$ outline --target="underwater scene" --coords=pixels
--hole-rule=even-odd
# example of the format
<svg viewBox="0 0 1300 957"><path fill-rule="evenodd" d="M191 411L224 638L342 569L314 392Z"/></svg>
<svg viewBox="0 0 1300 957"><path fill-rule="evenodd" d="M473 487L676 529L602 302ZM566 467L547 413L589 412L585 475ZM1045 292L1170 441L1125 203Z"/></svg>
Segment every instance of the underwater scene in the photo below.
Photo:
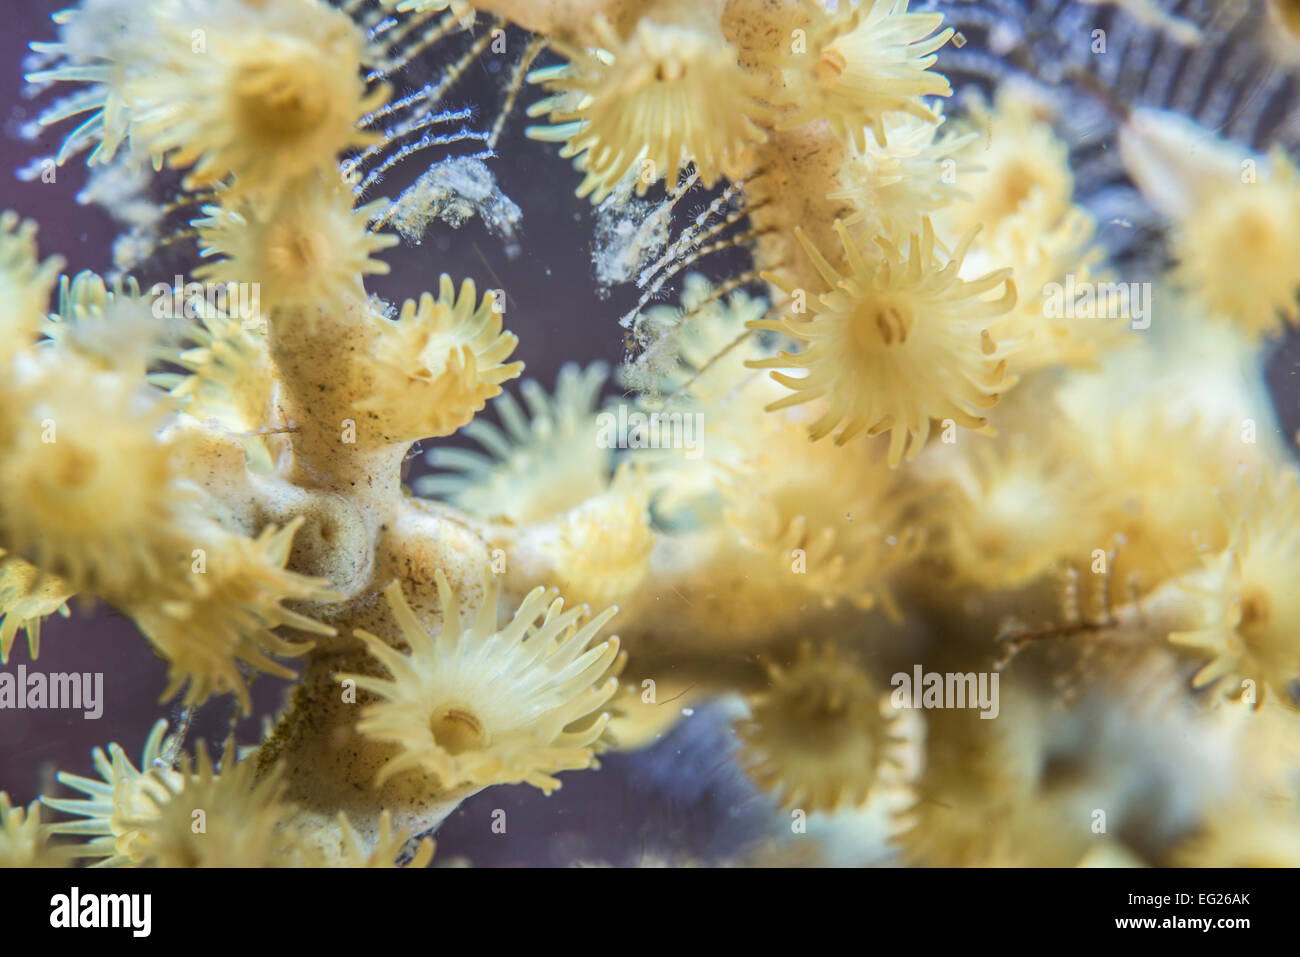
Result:
<svg viewBox="0 0 1300 957"><path fill-rule="evenodd" d="M1300 865L1300 341L1300 2L1273 0L3 0L0 268L0 867L1292 867Z"/></svg>

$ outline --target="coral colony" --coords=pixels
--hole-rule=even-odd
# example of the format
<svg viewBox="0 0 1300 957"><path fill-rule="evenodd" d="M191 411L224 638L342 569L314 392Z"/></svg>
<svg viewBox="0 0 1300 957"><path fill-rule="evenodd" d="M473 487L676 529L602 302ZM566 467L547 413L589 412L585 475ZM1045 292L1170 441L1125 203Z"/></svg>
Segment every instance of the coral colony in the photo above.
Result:
<svg viewBox="0 0 1300 957"><path fill-rule="evenodd" d="M1300 485L1262 376L1273 347L1300 316L1300 98L1300 17L1290 0L925 5L893 0L202 0L82 0L33 41L25 76L62 148L23 171L88 163L88 193L124 221L113 274L64 276L28 221L0 220L0 643L10 670L22 636L35 671L42 618L97 600L129 618L170 671L158 705L175 698L187 720L132 743L95 749L93 777L68 773L26 809L0 794L0 863L33 864L425 866L437 828L470 794L511 783L551 792L610 753L644 749L698 707L728 704L730 759L768 803L771 827L727 863L1296 865L1299 861ZM394 303L366 289L390 246L477 216L507 249L546 234L497 184L493 167L505 124L522 119L575 168L556 188L593 207L593 287L631 291L631 311L610 310L610 340L628 345L622 369L566 367L552 389L520 378L503 295L448 275ZM251 711L250 681L263 672L293 682L261 740L190 741L187 716L206 705ZM193 270L150 288L147 265L177 209L198 248ZM468 108L453 93L470 65L497 56L499 109ZM415 443L460 433L472 441L429 443L433 471L404 485L402 465ZM385 172L424 163L407 188L386 196ZM151 183L166 178L180 194L151 206ZM0 706L34 699L8 682Z"/></svg>

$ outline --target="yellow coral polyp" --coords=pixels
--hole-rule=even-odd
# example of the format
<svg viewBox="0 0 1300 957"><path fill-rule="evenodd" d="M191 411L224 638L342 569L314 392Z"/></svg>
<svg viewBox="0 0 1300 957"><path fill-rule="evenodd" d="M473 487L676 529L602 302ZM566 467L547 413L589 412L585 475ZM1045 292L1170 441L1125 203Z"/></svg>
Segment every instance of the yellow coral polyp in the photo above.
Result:
<svg viewBox="0 0 1300 957"><path fill-rule="evenodd" d="M1084 208L1072 205L1062 213L1053 207L1044 192L1037 192L990 234L980 237L965 264L968 275L977 275L984 266L1009 265L1013 269L1019 297L1015 308L989 326L996 341L1017 344L1007 363L1010 371L1018 375L1061 366L1092 367L1107 351L1134 343L1128 328L1140 318L1131 313L1137 304L1119 310L1099 301L1089 314L1075 315L1071 310L1066 290L1090 289L1095 285L1113 281L1108 271L1102 268L1103 249L1094 243L1096 222Z"/></svg>
<svg viewBox="0 0 1300 957"><path fill-rule="evenodd" d="M1240 176L1206 184L1193 209L1175 225L1173 244L1179 262L1173 277L1213 313L1237 322L1253 337L1278 337L1289 325L1299 324L1300 264L1300 183L1294 162L1280 147L1259 163L1255 177Z"/></svg>
<svg viewBox="0 0 1300 957"><path fill-rule="evenodd" d="M563 156L579 156L578 164L585 175L577 194L602 201L627 174L635 175L638 195L662 178L674 187L679 171L693 163L702 182L710 186L721 176L734 176L742 169L746 146L765 138L759 123L771 113L760 101L764 83L738 65L735 52L721 36L689 26L666 25L642 18L629 38L620 38L606 20L595 23L602 47L570 53L570 63L535 71L530 77L553 94L529 107L530 117L549 112L552 125L528 129L533 138L564 142Z"/></svg>
<svg viewBox="0 0 1300 957"><path fill-rule="evenodd" d="M1289 701L1288 685L1300 675L1300 643L1295 638L1300 625L1300 594L1294 586L1292 573L1300 556L1300 481L1293 472L1265 476L1245 492L1245 503L1234 538L1226 551L1207 559L1210 581L1187 586L1207 597L1204 623L1196 628L1170 634L1171 641L1211 656L1194 678L1194 686L1201 687L1222 681L1225 695L1260 707L1270 695Z"/></svg>
<svg viewBox="0 0 1300 957"><path fill-rule="evenodd" d="M1077 411L1087 419L1076 435L1089 476L1083 491L1094 505L1095 526L1101 538L1093 547L1118 548L1112 573L1127 591L1143 592L1200 567L1206 557L1218 553L1228 544L1229 526L1218 493L1229 486L1238 465L1224 454L1223 438L1207 423L1197 420L1179 422L1154 402L1151 407L1136 407L1109 414L1096 409ZM1175 481L1181 494L1171 496L1168 491Z"/></svg>
<svg viewBox="0 0 1300 957"><path fill-rule="evenodd" d="M644 316L648 345L634 368L625 366L622 374L629 383L648 395L678 398L687 395L699 401L717 400L734 390L748 375L743 362L772 354L746 324L767 314L768 302L739 290L727 295L700 273L690 273L685 280L680 307L660 306L649 309Z"/></svg>
<svg viewBox="0 0 1300 957"><path fill-rule="evenodd" d="M450 276L442 275L438 297L425 292L418 301L406 300L396 321L375 319L379 333L372 348L378 374L374 393L359 404L360 409L384 410L392 421L392 430L409 440L448 435L467 423L488 401L501 393L501 383L521 374L523 362L505 363L519 341L513 333L502 331L505 302L498 302L498 292L488 291L479 302L474 281L464 280L458 296Z"/></svg>
<svg viewBox="0 0 1300 957"><path fill-rule="evenodd" d="M982 429L989 423L980 413L996 404L1000 392L1013 384L1006 376L1006 361L987 329L989 321L1009 311L1016 303L1016 289L1007 269L992 271L969 282L958 275L974 234L967 234L945 265L936 256L934 233L927 218L922 234L912 236L905 252L883 237L876 240L883 255L878 259L857 245L841 223L836 225L846 254L847 275L840 272L797 231L797 236L830 290L807 302L812 315L806 319L787 318L750 323L751 327L782 332L804 345L802 351L746 363L753 368L807 370L802 378L774 370L772 378L793 391L767 408L775 410L825 398L825 411L809 425L809 435L818 440L839 429L834 442L841 445L864 433L872 436L890 430L889 463L897 466L911 437L909 459L917 455L929 437L932 421L948 419L965 428ZM797 290L774 277L768 277L793 295ZM987 295L999 287L1003 290L995 300Z"/></svg>
<svg viewBox="0 0 1300 957"><path fill-rule="evenodd" d="M1031 445L1021 436L1011 436L1007 442L983 443L963 451L963 458L943 474L952 483L953 499L951 508L939 510L945 537L943 551L959 578L992 589L1023 587L1047 574L1059 559L1087 557L1101 536L1081 515L1094 515L1098 507L1097 494L1090 491L1086 474L1054 443Z"/></svg>
<svg viewBox="0 0 1300 957"><path fill-rule="evenodd" d="M777 792L782 806L816 812L863 805L874 788L891 777L889 765L898 761L897 752L904 741L893 729L897 713L888 706L888 694L854 660L836 651L835 645L803 642L793 663L786 668L770 662L767 667L768 688L750 697L750 717L738 723L737 732L742 742L739 759L761 788Z"/></svg>
<svg viewBox="0 0 1300 957"><path fill-rule="evenodd" d="M922 217L939 211L968 196L961 184L974 165L962 154L977 135L974 131L961 132L945 127L942 115L931 120L904 113L889 113L883 122L889 138L885 146L872 138L848 154L838 177L838 185L827 196L848 203L854 211L843 219L848 228L866 224L872 234L903 235L922 231Z"/></svg>
<svg viewBox="0 0 1300 957"><path fill-rule="evenodd" d="M173 868L182 867L262 867L289 864L294 846L282 826L294 807L284 800L285 785L282 769L276 768L258 778L255 760L236 760L234 747L228 744L217 768L212 761L203 740L198 743L196 761L182 755L174 774L154 769L146 770L135 805L126 807L120 797L114 800L121 810L119 827L130 832L129 853L142 866ZM195 828L195 810L203 811L203 828Z"/></svg>
<svg viewBox="0 0 1300 957"><path fill-rule="evenodd" d="M203 47L173 58L159 72L137 78L130 93L138 117L131 134L153 154L165 156L170 165L189 169L188 184L195 189L229 183L234 192L273 196L290 182L318 172L330 172L338 156L347 148L369 144L375 137L357 130L358 121L387 98L382 87L367 94L361 72L366 40L358 26L345 14L315 1L262 3L246 0L225 4L224 20L210 21L192 42ZM185 35L175 46L189 47L194 23L180 18L160 26L165 38L172 29Z"/></svg>
<svg viewBox="0 0 1300 957"><path fill-rule="evenodd" d="M62 99L39 116L41 126L54 125L74 117L79 117L78 125L65 136L55 159L58 166L84 149L91 149L86 161L88 166L110 162L131 134L133 117L126 85L131 65L138 64L149 47L148 38L142 45L140 35L130 28L135 24L118 19L112 43L97 49L87 47L86 36L100 26L83 10L71 8L51 17L61 30L58 41L33 44L33 49L53 59L50 68L26 74L26 79L33 83L71 82L85 85L77 96Z"/></svg>
<svg viewBox="0 0 1300 957"><path fill-rule="evenodd" d="M251 706L246 683L238 666L242 662L264 672L291 679L295 673L268 655L299 656L312 649L311 643L291 641L272 630L282 626L317 635L334 635L337 630L284 606L283 601L329 601L339 597L324 581L285 569L293 539L304 520L301 516L283 528L268 525L255 540L214 528L197 533L192 540L194 548L180 554L164 583L142 604L132 603L132 611L142 631L169 662L169 682L161 698L166 699L188 684L185 703L198 705L214 693L233 692L245 714Z"/></svg>
<svg viewBox="0 0 1300 957"><path fill-rule="evenodd" d="M643 584L648 574L654 540L649 517L649 489L644 476L625 469L620 471L608 492L591 498L565 515L560 522L557 537L547 548L554 561L560 589L571 601L585 602L597 607L628 600Z"/></svg>
<svg viewBox="0 0 1300 957"><path fill-rule="evenodd" d="M59 278L58 312L51 314L41 327L49 341L57 344L64 352L76 355L98 369L121 372L136 379L143 379L151 363L172 358L163 342L166 334L162 320L154 313L150 299L143 295L138 282L130 277L120 277L107 284L101 275L84 269L70 279L66 275Z"/></svg>
<svg viewBox="0 0 1300 957"><path fill-rule="evenodd" d="M520 387L528 412L507 392L492 402L502 427L477 417L464 428L463 434L479 443L489 455L452 446L434 447L427 456L430 464L446 471L416 480L415 489L422 494L444 498L478 515L523 523L550 520L608 489L612 452L593 439L598 429L596 408L609 368L603 363L594 363L585 369L568 362L560 371L553 396L547 394L535 380L525 380Z"/></svg>
<svg viewBox="0 0 1300 957"><path fill-rule="evenodd" d="M844 2L836 13L827 13L820 0L803 0L806 21L792 38L781 37L778 59L785 85L776 99L792 113L780 122L785 127L824 119L863 151L867 146L866 131L870 131L880 145L886 144L889 131L884 119L891 113L903 112L933 124L940 117L924 103L923 97L952 95L947 77L930 69L937 60L936 52L954 35L951 27L935 33L943 21L940 13L908 13L909 0L866 0L855 6Z"/></svg>
<svg viewBox="0 0 1300 957"><path fill-rule="evenodd" d="M410 653L400 654L371 633L356 631L373 657L391 673L391 681L358 674L339 675L382 699L366 708L356 726L364 736L399 746L396 754L382 766L380 781L411 770L434 777L440 791L507 783L528 783L548 793L561 786L555 773L593 766L593 751L608 718L597 713L618 689L616 678L599 683L618 655L618 638L590 644L616 610L610 609L579 625L584 609L563 610L563 601L539 587L527 595L508 624L497 627L497 588L489 580L484 599L472 623L462 621L455 594L440 569L436 577L444 623L438 636L431 635L406 602L399 582L389 585L384 592Z"/></svg>
<svg viewBox="0 0 1300 957"><path fill-rule="evenodd" d="M60 771L56 777L60 783L87 796L78 799L42 797L42 802L52 809L82 818L76 821L60 821L51 825L52 833L78 836L87 839L71 849L74 857L96 860L94 866L109 867L137 865L144 856L133 851L133 842L139 833L138 828L126 825L124 821L147 812L154 805L142 803L146 788L159 788L163 779L178 787L181 783L179 773L163 763L167 722L161 719L152 726L143 749L139 766L134 765L117 743L108 744L107 752L98 746L92 750L92 761L100 780Z"/></svg>
<svg viewBox="0 0 1300 957"><path fill-rule="evenodd" d="M746 548L755 551L773 571L791 576L792 582L814 594L828 608L843 600L865 610L881 602L891 615L898 615L886 586L887 573L916 557L917 531L904 520L905 498L899 494L895 474L887 466L881 449L872 448L860 453L846 452L830 444L815 445L808 437L808 420L816 415L798 414L800 410L765 414L722 481L723 514Z"/></svg>
<svg viewBox="0 0 1300 957"><path fill-rule="evenodd" d="M18 389L9 423L0 418L0 442L5 464L0 471L0 532L12 552L29 558L44 571L63 577L73 589L112 594L157 577L160 567L157 551L173 519L192 499L192 491L176 476L176 447L158 437L170 410L142 385L120 374L98 370L55 350L45 350Z"/></svg>
<svg viewBox="0 0 1300 957"><path fill-rule="evenodd" d="M1002 224L1033 202L1039 206L1039 221L1048 229L1068 210L1074 186L1067 144L1057 136L1040 105L1028 95L1011 87L1002 87L991 105L979 97L973 98L963 125L978 136L958 156L965 166L957 179L967 197L949 205L935 218L941 236L953 241L974 227L983 227L987 236L993 237Z"/></svg>
<svg viewBox="0 0 1300 957"><path fill-rule="evenodd" d="M181 411L204 424L241 437L248 455L250 468L263 473L271 471L271 452L259 432L282 423L275 401L278 389L278 374L270 356L264 322L202 307L195 323L187 328L187 337L197 344L174 355L172 360L190 373L156 373L149 378L155 384L167 388Z"/></svg>
<svg viewBox="0 0 1300 957"><path fill-rule="evenodd" d="M286 194L279 206L268 208L204 206L204 217L195 221L199 234L201 255L212 260L193 270L198 278L221 283L259 283L259 299L268 316L277 308L291 307L308 310L308 316L322 306L364 298L363 276L387 273L390 267L375 255L399 242L395 235L371 231L368 226L378 202L354 210L350 193L336 180L323 180L313 186Z"/></svg>

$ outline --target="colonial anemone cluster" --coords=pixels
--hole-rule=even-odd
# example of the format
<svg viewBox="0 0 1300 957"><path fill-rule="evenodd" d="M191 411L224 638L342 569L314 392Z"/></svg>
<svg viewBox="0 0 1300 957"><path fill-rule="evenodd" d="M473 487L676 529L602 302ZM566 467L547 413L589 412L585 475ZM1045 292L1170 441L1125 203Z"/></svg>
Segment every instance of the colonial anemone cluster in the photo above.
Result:
<svg viewBox="0 0 1300 957"><path fill-rule="evenodd" d="M1118 107L1105 90L1013 74L1032 59L1014 38L969 36L903 0L655 0L651 2L218 0L84 0L36 50L29 82L52 97L39 125L75 122L53 162L175 173L202 284L146 294L130 277L65 276L15 214L0 220L0 656L39 654L43 620L99 600L130 618L170 670L161 694L191 711L223 696L250 713L254 676L282 678L289 692L261 740L210 747L156 724L136 766L116 743L91 755L96 777L62 772L65 793L22 808L0 793L0 863L126 866L427 866L436 827L476 790L520 783L550 794L609 750L651 746L707 701L734 718L727 760L746 772L767 813L733 861L1010 865L1296 863L1300 606L1289 583L1300 535L1300 480L1262 379L1269 349L1297 318L1300 185L1283 144L1236 143L1173 111ZM599 281L636 285L616 390L606 364L565 365L554 388L523 381L500 291L442 275L435 289L390 303L367 285L398 238L383 231L400 202L374 195L389 167L437 144L443 96L506 20L534 35L503 81L505 111L482 141L493 146L513 108L540 120L527 133L574 163L573 192L597 206ZM479 211L493 188L433 164L442 203ZM1080 157L1101 128L1116 188L1101 191ZM461 433L479 447L437 441L425 457L435 471L403 485L413 444ZM419 55L438 62L437 82L394 77ZM443 64L438 39L469 31L469 55ZM1149 232L1145 255L1112 241L1135 221ZM962 83L963 65L997 62L996 83ZM936 677L923 696L898 693L913 672ZM1002 695L980 711L962 688ZM189 827L192 807L209 809L205 833Z"/></svg>

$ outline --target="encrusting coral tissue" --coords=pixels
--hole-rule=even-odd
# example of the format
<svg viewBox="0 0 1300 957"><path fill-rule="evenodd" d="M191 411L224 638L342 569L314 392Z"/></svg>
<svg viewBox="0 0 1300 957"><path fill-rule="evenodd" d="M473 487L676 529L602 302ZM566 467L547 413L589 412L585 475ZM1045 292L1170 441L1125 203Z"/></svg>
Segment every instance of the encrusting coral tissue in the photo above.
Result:
<svg viewBox="0 0 1300 957"><path fill-rule="evenodd" d="M736 0L80 0L33 41L24 74L38 109L26 132L53 131L59 148L18 173L87 164L85 193L124 223L108 273L70 275L17 213L0 217L0 657L36 668L43 619L98 603L129 619L169 670L156 695L183 716L136 743L110 739L26 808L0 792L0 865L427 866L439 825L476 791L515 784L552 792L614 752L633 753L712 720L719 758L763 811L749 835L724 852L669 854L670 864L1300 865L1300 482L1263 371L1300 313L1300 30L1285 0L1083 3ZM621 367L566 365L553 389L521 377L508 271L496 290L447 274L394 303L367 287L393 245L476 218L510 250L545 257L545 224L499 189L493 169L513 122L575 167L554 191L594 221L592 286L635 303L608 316ZM213 705L253 713L252 680L265 673L288 682L260 740L195 741L189 717ZM455 93L469 69L491 56L496 111ZM189 272L150 286L161 247L193 250ZM404 465L423 441L431 469L407 478ZM399 191L384 176L418 166ZM444 272L431 243L425 275Z"/></svg>

